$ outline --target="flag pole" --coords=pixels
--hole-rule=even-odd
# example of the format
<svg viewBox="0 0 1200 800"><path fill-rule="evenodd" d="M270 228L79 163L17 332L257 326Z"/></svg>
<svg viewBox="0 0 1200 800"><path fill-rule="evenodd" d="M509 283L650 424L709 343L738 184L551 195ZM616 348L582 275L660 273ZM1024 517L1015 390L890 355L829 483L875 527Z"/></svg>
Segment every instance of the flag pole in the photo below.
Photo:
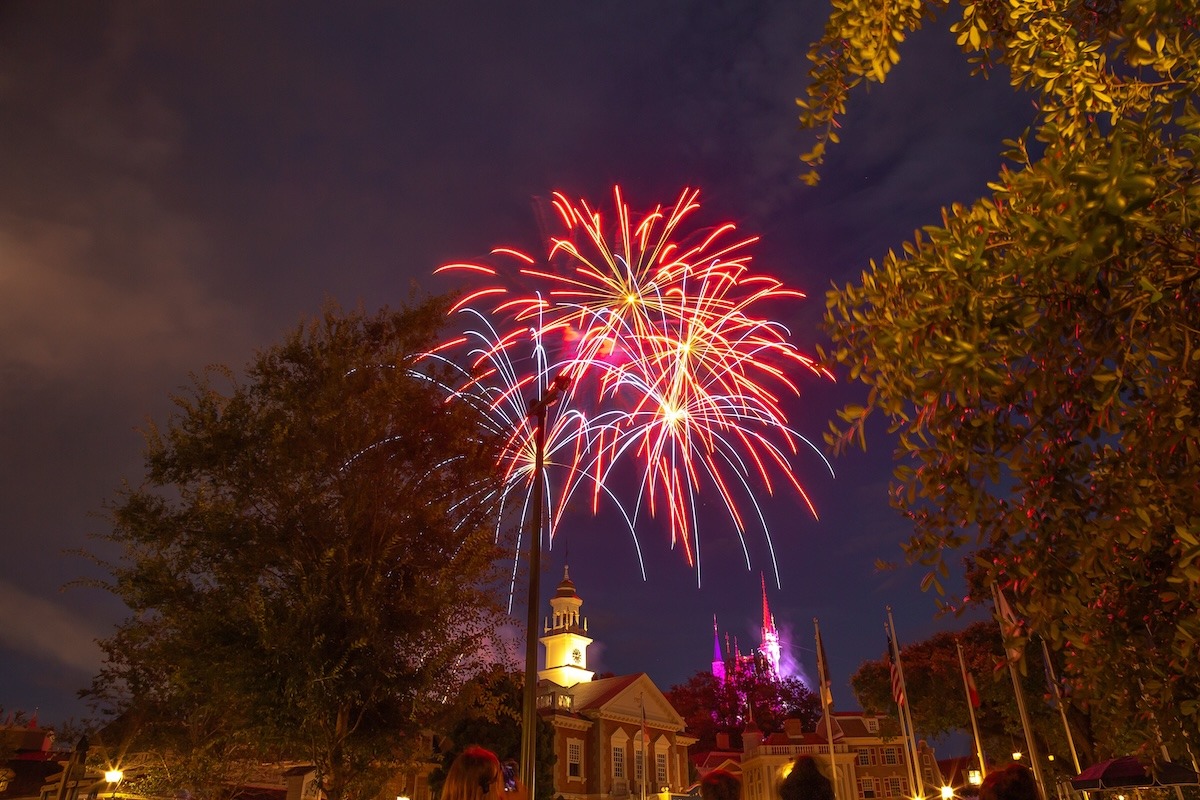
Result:
<svg viewBox="0 0 1200 800"><path fill-rule="evenodd" d="M915 768L916 760L902 710L904 695L896 665L895 650L890 626L885 620L885 633L887 640L887 657L891 692L897 708L897 717L899 721L907 756L904 760L909 783L910 790L915 791L918 784Z"/></svg>
<svg viewBox="0 0 1200 800"><path fill-rule="evenodd" d="M1059 713L1071 754L1075 771L1077 774L1082 771L1072 733L1068 723L1060 685L1055 673L1046 641L1043 637L1041 640L1046 674L1050 684Z"/></svg>
<svg viewBox="0 0 1200 800"><path fill-rule="evenodd" d="M832 722L832 697L830 680L817 618L813 618L817 650L818 672L822 705L825 718L827 738L829 750L830 776L834 796L834 800L840 800L839 783L834 752L834 742Z"/></svg>
<svg viewBox="0 0 1200 800"><path fill-rule="evenodd" d="M641 754L642 774L640 782L640 788L641 800L646 800L646 783L648 779L649 771L649 766L646 756L646 749L648 735L646 721L644 703L644 692L639 695L639 699L641 715L641 728L639 737L641 744Z"/></svg>
<svg viewBox="0 0 1200 800"><path fill-rule="evenodd" d="M1002 637L1005 641L1006 660L1014 690L1023 731L1030 757L1032 771L1042 797L1049 797L1029 719L1023 690L1020 683L1016 662L1022 657L1020 650L1008 647L1009 634L1005 629L1005 625L1016 626L1017 622L1014 614L1004 598L1000 588L993 582L992 587L994 606L1000 617Z"/></svg>
<svg viewBox="0 0 1200 800"><path fill-rule="evenodd" d="M915 796L919 798L925 798L924 785L920 767L919 752L915 728L912 721L911 712L911 700L908 694L900 654L900 647L895 632L895 627L891 607L887 605L886 610L887 614L889 638L893 651L892 655L899 679L904 702L900 704L900 710L902 728L906 722L910 747L910 758L913 766L914 786L917 791Z"/></svg>
<svg viewBox="0 0 1200 800"><path fill-rule="evenodd" d="M975 713L975 703L971 691L971 680L966 667L964 655L960 640L956 639L956 646L967 700L967 704L974 737L981 778L986 778L986 764ZM1080 771L1076 763L1076 773Z"/></svg>

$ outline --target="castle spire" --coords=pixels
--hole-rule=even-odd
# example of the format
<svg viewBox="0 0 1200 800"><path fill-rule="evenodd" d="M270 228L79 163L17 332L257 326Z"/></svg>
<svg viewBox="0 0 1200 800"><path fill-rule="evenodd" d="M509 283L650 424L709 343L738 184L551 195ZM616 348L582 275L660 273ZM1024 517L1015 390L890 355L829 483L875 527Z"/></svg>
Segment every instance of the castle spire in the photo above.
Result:
<svg viewBox="0 0 1200 800"><path fill-rule="evenodd" d="M773 616L770 612L765 585L765 575L760 572L760 576L762 591L762 630L764 637L768 634L777 634Z"/></svg>
<svg viewBox="0 0 1200 800"><path fill-rule="evenodd" d="M781 676L781 645L773 616L770 612L765 585L765 575L760 572L760 579L762 591L762 613L763 617L759 652L766 663L767 669L772 680L778 680Z"/></svg>
<svg viewBox="0 0 1200 800"><path fill-rule="evenodd" d="M712 673L719 683L723 685L726 678L725 658L722 652L716 614L713 615L714 636L712 666Z"/></svg>

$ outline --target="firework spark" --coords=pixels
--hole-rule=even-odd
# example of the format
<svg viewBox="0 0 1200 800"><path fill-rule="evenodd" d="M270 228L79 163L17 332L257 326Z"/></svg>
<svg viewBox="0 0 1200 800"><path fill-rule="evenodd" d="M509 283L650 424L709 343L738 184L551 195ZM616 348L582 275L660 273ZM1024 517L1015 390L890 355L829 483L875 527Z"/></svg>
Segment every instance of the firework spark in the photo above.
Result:
<svg viewBox="0 0 1200 800"><path fill-rule="evenodd" d="M572 386L548 428L547 451L561 474L553 521L561 517L567 499L586 485L594 513L607 500L619 507L631 530L643 511L664 524L700 577L698 503L704 493L714 493L738 534L749 566L746 536L751 522L761 528L775 562L770 533L755 491L788 487L815 517L817 512L791 466L802 445L821 453L789 424L780 397L800 394L791 372L798 370L833 378L789 343L787 330L759 312L767 303L804 297L775 279L751 273L749 248L758 238L739 238L732 223L698 232L685 230L684 222L699 208L697 190L684 190L671 208L657 207L635 222L618 188L614 190L615 221L609 225L599 211L555 193L552 203L562 225L562 235L550 236L546 264L518 250L500 247L492 254L515 262L515 270L503 272L488 264L456 263L437 270L487 277L490 284L467 294L454 308L499 325L439 347L439 355L466 350L471 377L463 389L487 400L498 424L511 426L502 466L510 492L528 484L532 471L531 432L525 417L524 394L536 395L550 374L566 374ZM616 468L633 462L641 479L631 503L613 489ZM538 355L533 369L521 372L513 360L514 349L532 344Z"/></svg>
<svg viewBox="0 0 1200 800"><path fill-rule="evenodd" d="M425 354L424 359L442 363L461 379L456 383L438 382L449 398L469 403L480 411L488 433L502 440L498 462L503 474L496 498L498 509L495 537L498 542L510 522L517 530L509 594L510 611L514 594L518 560L531 511L530 498L536 476L535 426L528 412L527 398L536 396L553 380L552 376L564 373L568 364L551 362L542 341L542 326L525 326L501 335L486 315L468 306L457 312L469 320L462 335ZM550 406L546 425L542 483L551 532L555 530L575 489L590 478L579 466L585 464L592 435L587 417L575 407L570 386L563 401ZM646 572L632 517L625 517L644 580ZM608 494L606 487L596 487L596 492ZM465 357L463 364L451 356Z"/></svg>

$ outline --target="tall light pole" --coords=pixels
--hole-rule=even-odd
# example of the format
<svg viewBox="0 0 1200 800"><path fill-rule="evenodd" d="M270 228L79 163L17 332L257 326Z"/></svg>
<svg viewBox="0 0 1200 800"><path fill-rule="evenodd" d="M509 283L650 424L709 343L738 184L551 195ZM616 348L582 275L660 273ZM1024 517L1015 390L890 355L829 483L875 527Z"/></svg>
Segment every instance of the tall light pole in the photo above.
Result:
<svg viewBox="0 0 1200 800"><path fill-rule="evenodd" d="M527 416L535 420L535 457L533 478L532 515L528 557L529 583L527 606L526 645L521 747L521 775L529 800L534 800L535 795L537 713L536 704L537 662L537 619L540 608L540 543L542 530L543 484L545 440L545 425L548 408L554 405L560 395L569 385L569 377L560 373L538 398L530 399Z"/></svg>
<svg viewBox="0 0 1200 800"><path fill-rule="evenodd" d="M89 746L88 737L85 735L80 737L69 757L58 789L57 800L68 800L68 789L67 784L77 763L86 771L86 763ZM74 787L78 788L79 779L76 778Z"/></svg>

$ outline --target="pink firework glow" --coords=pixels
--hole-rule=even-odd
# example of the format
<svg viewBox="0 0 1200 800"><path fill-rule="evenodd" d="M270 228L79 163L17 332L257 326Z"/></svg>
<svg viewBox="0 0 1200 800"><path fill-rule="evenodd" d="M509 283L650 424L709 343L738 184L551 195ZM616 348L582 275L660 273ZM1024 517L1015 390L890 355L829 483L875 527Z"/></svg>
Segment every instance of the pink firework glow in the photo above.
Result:
<svg viewBox="0 0 1200 800"><path fill-rule="evenodd" d="M804 297L775 279L751 272L749 250L758 237L739 237L731 223L699 231L684 225L699 208L697 190L685 189L672 207L659 206L635 220L618 189L614 189L614 219L555 192L552 203L562 230L548 239L549 257L543 262L517 250L501 247L491 253L497 263L455 263L437 270L484 281L453 308L484 324L487 334L469 333L438 348L438 358L465 359L467 378L455 394L486 404L508 439L502 464L508 492L528 487L533 479L530 428L523 419L524 401L556 374L567 375L571 386L548 425L546 487L558 483L549 512L553 523L560 519L567 500L580 491L590 492L593 513L607 502L618 506L636 540L634 524L644 512L664 524L700 577L698 501L712 493L738 533L749 566L745 535L751 526L761 527L774 561L770 532L755 492L785 490L800 499L815 518L817 512L791 466L802 445L821 453L788 423L781 398L800 394L793 376L798 371L833 379L787 340L787 330L760 312L766 304ZM620 497L613 475L626 464L635 464L638 484L631 497Z"/></svg>

